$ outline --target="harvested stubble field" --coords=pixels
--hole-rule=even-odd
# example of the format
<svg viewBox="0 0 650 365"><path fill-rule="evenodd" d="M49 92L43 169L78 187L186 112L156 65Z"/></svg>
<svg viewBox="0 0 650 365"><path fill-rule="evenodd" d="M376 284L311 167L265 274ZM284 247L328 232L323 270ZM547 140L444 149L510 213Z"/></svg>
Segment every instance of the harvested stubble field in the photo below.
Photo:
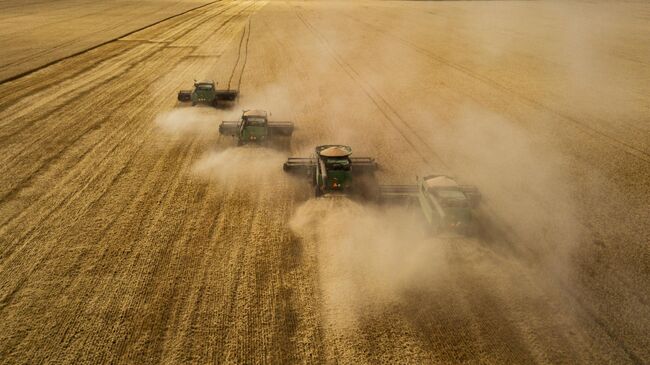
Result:
<svg viewBox="0 0 650 365"><path fill-rule="evenodd" d="M650 359L650 81L650 6L643 3L477 2L367 2L229 1L141 2L122 0L112 7L81 0L1 2L0 133L0 363L71 363L372 363L648 363ZM283 175L281 165L286 156L307 154L317 143L347 143L357 154L377 157L380 183L413 183L415 175L444 172L479 186L485 198L479 215L485 228L479 238L433 237L422 231L418 218L407 208L364 204L350 200L311 200L308 183ZM218 121L235 117L244 108L268 108L276 119L293 120L297 127L289 150L237 147L232 140L218 136ZM242 91L237 104L224 110L176 104L176 90L190 86L192 79L211 79Z"/></svg>

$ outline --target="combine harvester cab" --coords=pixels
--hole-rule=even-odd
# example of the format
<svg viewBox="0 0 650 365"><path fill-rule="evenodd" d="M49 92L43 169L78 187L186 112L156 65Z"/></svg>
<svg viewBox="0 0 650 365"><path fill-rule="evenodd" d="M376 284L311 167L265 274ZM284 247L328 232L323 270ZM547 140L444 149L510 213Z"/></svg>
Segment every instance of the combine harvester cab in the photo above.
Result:
<svg viewBox="0 0 650 365"><path fill-rule="evenodd" d="M275 138L288 137L292 135L294 128L293 123L288 121L269 121L267 112L262 110L245 110L242 115L239 121L223 121L219 128L220 135L228 135L237 138L238 145L242 145L248 143L253 143L266 144Z"/></svg>
<svg viewBox="0 0 650 365"><path fill-rule="evenodd" d="M374 171L378 168L374 158L366 157L350 157L352 150L349 146L341 145L323 145L316 147L313 157L303 158L290 157L284 164L283 168L285 172L305 174L311 180L316 196L358 195L364 193L360 181L369 177L374 181Z"/></svg>
<svg viewBox="0 0 650 365"><path fill-rule="evenodd" d="M238 90L216 90L214 81L195 81L194 86L192 90L181 90L178 94L178 101L183 102L191 102L193 106L197 104L204 104L211 105L216 107L222 101L227 101L227 102L236 100L238 94Z"/></svg>
<svg viewBox="0 0 650 365"><path fill-rule="evenodd" d="M380 186L380 192L383 200L388 201L417 202L428 225L434 233L454 232L472 236L477 230L475 211L481 200L481 194L475 186L458 184L453 178L445 175L430 175L417 179L417 185L390 185Z"/></svg>

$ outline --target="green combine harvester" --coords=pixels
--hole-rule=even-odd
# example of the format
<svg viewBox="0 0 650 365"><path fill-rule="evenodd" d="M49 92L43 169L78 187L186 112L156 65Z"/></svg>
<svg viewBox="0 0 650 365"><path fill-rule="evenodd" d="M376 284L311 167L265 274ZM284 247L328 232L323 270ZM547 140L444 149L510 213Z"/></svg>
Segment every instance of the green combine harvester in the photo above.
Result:
<svg viewBox="0 0 650 365"><path fill-rule="evenodd" d="M178 101L183 102L191 102L193 106L197 104L204 104L217 107L222 102L227 102L234 101L238 95L238 91L229 89L219 90L215 89L215 81L196 81L195 79L193 90L182 90L178 92Z"/></svg>
<svg viewBox="0 0 650 365"><path fill-rule="evenodd" d="M455 232L467 235L473 235L477 229L477 224L474 212L481 200L481 194L475 186L458 184L453 178L445 175L430 175L417 179L417 185L390 185L380 186L380 192L383 199L388 200L396 199L401 200L417 201L428 224L433 232L437 233L450 232Z"/></svg>
<svg viewBox="0 0 650 365"><path fill-rule="evenodd" d="M322 145L316 147L313 156L303 158L291 157L284 163L283 168L286 172L303 174L310 179L314 188L316 197L327 195L364 195L371 186L366 183L374 181L374 171L378 168L375 159L368 157L350 157L352 150L349 146L341 145Z"/></svg>
<svg viewBox="0 0 650 365"><path fill-rule="evenodd" d="M263 110L244 110L239 121L223 121L219 127L220 134L227 135L237 138L238 145L250 143L265 144L269 143L272 139L280 137L289 137L293 134L294 126L292 122L284 121L277 121L269 122L267 112Z"/></svg>

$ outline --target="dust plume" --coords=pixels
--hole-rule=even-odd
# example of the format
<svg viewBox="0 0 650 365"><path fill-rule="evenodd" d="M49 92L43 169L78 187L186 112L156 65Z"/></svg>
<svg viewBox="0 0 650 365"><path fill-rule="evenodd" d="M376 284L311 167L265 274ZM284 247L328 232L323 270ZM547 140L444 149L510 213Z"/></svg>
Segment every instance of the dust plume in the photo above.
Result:
<svg viewBox="0 0 650 365"><path fill-rule="evenodd" d="M213 108L203 107L181 107L157 115L154 122L158 129L162 131L165 135L180 138L197 136L206 134L218 136L218 127L221 120L220 113Z"/></svg>
<svg viewBox="0 0 650 365"><path fill-rule="evenodd" d="M244 92L239 96L238 105L239 110L228 116L237 117L241 116L241 109L260 109L272 114L269 119L287 119L292 109L296 106L291 96L285 87L275 83L265 83L258 88Z"/></svg>
<svg viewBox="0 0 650 365"><path fill-rule="evenodd" d="M486 219L496 218L512 230L511 238L518 245L510 249L539 258L539 263L557 273L564 275L571 254L582 234L582 228L576 217L574 195L565 159L553 146L499 115L475 106L466 105L461 110L454 122L440 126L439 132L429 137L451 169L464 181L478 186L484 196L483 213Z"/></svg>
<svg viewBox="0 0 650 365"><path fill-rule="evenodd" d="M283 174L282 167L285 157L282 153L274 150L257 146L242 146L240 147L209 151L199 158L193 166L192 171L196 176L236 188L249 187L256 189L261 186L284 184L285 180Z"/></svg>
<svg viewBox="0 0 650 365"><path fill-rule="evenodd" d="M289 223L291 230L304 240L314 240L318 250L319 277L327 309L342 326L352 323L358 312L367 309L380 308L388 304L399 302L403 293L408 290L426 290L436 285L439 273L446 271L444 242L428 235L420 219L405 208L371 206L343 198L310 199L298 208Z"/></svg>
<svg viewBox="0 0 650 365"><path fill-rule="evenodd" d="M284 154L273 149L255 145L235 147L236 139L229 136L221 136L219 132L219 125L224 120L236 121L240 119L242 113L241 109L224 110L211 107L196 106L198 107L179 107L170 111L159 114L155 120L155 125L161 133L157 136L161 143L190 143L199 140L206 146L211 146L194 163L191 168L191 173L196 177L236 188L247 186L271 184L277 185L282 179L282 164L286 158ZM267 89L263 92L249 94L246 105L265 110L272 102L261 102L268 99L264 95L277 95L277 90Z"/></svg>

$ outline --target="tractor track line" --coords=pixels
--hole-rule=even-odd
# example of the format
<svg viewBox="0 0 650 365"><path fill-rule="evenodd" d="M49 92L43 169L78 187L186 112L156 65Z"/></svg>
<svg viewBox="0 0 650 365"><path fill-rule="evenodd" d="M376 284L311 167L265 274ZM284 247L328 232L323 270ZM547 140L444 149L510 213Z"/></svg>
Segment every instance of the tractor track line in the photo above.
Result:
<svg viewBox="0 0 650 365"><path fill-rule="evenodd" d="M125 37L175 18L189 13L196 10L212 5L221 1L222 0L215 0L213 1L193 8L177 14L162 19L150 24L128 32L80 51L75 52L67 56L56 59L57 60L50 61L42 65L9 77L0 80L0 86L8 82L21 78L65 60L78 56L105 45L119 40L121 38Z"/></svg>
<svg viewBox="0 0 650 365"><path fill-rule="evenodd" d="M241 57L241 53L243 41L246 35L247 30L245 27L244 30L241 35L238 48L238 54L234 65L229 78L228 81L227 88L230 89L231 87L231 83L238 65L240 61Z"/></svg>
<svg viewBox="0 0 650 365"><path fill-rule="evenodd" d="M244 57L241 71L239 76L238 83L238 90L240 89L243 75L244 74L247 62L249 42L251 30L252 16L250 16L248 20L248 31L245 44L244 53Z"/></svg>
<svg viewBox="0 0 650 365"><path fill-rule="evenodd" d="M155 191L159 201L164 201L175 195L179 182L178 182L182 175L181 169L177 169L170 177L159 173L157 175L149 174L153 180L160 182L156 186L161 187ZM180 154L175 155L170 153L157 159L154 165L158 164L161 160L169 158L173 156L175 162L184 165L184 161L188 159L191 151L191 147L186 149ZM148 276L142 276L138 286L129 288L129 290L135 293L147 292L148 288L147 285L152 278ZM137 231L142 231L141 235L142 239L146 238L155 233L153 227L155 223L142 228L142 219L137 226L133 229ZM120 341L119 345L117 345L114 352L115 356L119 358L123 357L126 352L126 348L129 344L129 341ZM165 214L165 209L160 209L152 218L154 222L159 222ZM151 254L160 255L169 248L163 247L153 252L148 252ZM147 265L143 265L143 269L149 269L158 270L155 266ZM128 301L129 306L133 306L133 299L138 295L132 295ZM154 202L148 202L148 210L153 211ZM120 299L113 296L109 302L114 303ZM128 207L131 208L138 205L136 200ZM147 256L140 259L143 260L152 260L151 256ZM166 183L161 183L163 178L168 178ZM132 269L133 265L131 261L129 264ZM65 321L66 324L71 321ZM135 333L132 330L131 334Z"/></svg>
<svg viewBox="0 0 650 365"><path fill-rule="evenodd" d="M235 14L232 15L221 23L206 36L205 39L208 39L221 30L225 26L230 23L233 19L239 16L253 6L255 4L251 4L240 10ZM176 47L181 48L193 48L197 50L198 46L176 46L172 44L182 37L186 35L195 29L192 27L188 27L181 35L177 35L175 39L171 42L169 47L174 48ZM221 15L227 11L236 8L236 6L234 6L225 9L213 15L207 16L208 18L216 16ZM192 55L189 57L197 57L197 55ZM198 23L202 23L199 19Z"/></svg>
<svg viewBox="0 0 650 365"><path fill-rule="evenodd" d="M241 283L245 265L238 265L236 272L232 275L228 290L229 300L226 301L228 307L223 309L225 310L224 317L226 319L232 319L235 311L237 293ZM246 228L242 231L249 232L252 230L256 215L259 213L257 209L253 209L245 216L246 220ZM243 258L245 257L247 245L245 244L239 246L236 255L237 258L235 262L243 262ZM225 349L221 349L217 358L217 363L221 363L227 360L225 357L227 355ZM230 331L224 334L224 340L223 347L229 342Z"/></svg>

